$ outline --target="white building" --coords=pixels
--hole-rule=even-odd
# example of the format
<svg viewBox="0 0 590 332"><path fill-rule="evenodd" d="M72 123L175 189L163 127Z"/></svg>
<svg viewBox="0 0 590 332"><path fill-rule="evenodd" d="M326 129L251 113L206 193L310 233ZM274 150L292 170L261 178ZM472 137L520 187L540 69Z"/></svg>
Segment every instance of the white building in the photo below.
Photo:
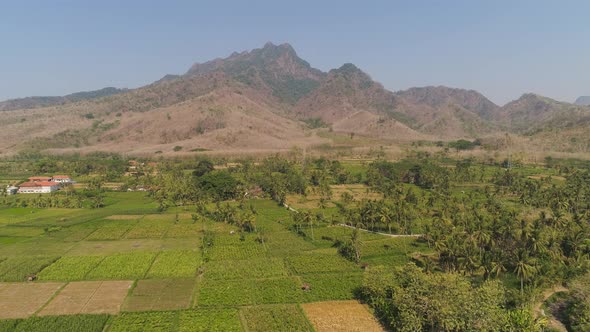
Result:
<svg viewBox="0 0 590 332"><path fill-rule="evenodd" d="M40 181L36 182L25 182L19 186L18 193L50 193L56 191L60 188L60 183L55 182L51 181Z"/></svg>
<svg viewBox="0 0 590 332"><path fill-rule="evenodd" d="M52 177L52 181L59 183L68 184L73 183L72 179L68 176L64 175L55 175Z"/></svg>
<svg viewBox="0 0 590 332"><path fill-rule="evenodd" d="M14 186L7 186L6 191L7 195L12 195L16 194L19 188Z"/></svg>

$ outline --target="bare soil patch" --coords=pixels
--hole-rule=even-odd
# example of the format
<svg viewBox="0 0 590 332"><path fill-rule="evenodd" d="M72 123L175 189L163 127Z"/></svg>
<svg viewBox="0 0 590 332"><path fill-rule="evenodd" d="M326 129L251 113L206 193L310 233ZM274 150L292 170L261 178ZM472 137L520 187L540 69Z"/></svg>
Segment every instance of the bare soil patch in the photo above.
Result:
<svg viewBox="0 0 590 332"><path fill-rule="evenodd" d="M49 282L45 283L4 283L0 284L0 319L6 319L25 318L32 315L37 311L65 284L62 283Z"/></svg>
<svg viewBox="0 0 590 332"><path fill-rule="evenodd" d="M356 301L329 301L327 302L320 302L303 304L301 305L307 318L311 321L317 332L351 331L366 332L381 332L386 331L369 311L365 306Z"/></svg>
<svg viewBox="0 0 590 332"><path fill-rule="evenodd" d="M132 281L93 281L89 282L73 282L68 284L39 314L40 316L47 315L93 314L103 314L101 313L115 314L119 312L122 304L132 284Z"/></svg>

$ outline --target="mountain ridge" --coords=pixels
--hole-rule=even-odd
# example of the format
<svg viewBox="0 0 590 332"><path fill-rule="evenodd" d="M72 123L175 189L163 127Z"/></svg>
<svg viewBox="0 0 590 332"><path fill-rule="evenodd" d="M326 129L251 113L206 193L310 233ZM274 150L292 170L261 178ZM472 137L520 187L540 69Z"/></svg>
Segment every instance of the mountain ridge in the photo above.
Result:
<svg viewBox="0 0 590 332"><path fill-rule="evenodd" d="M35 96L5 100L0 102L0 111L7 111L19 109L44 107L79 101L99 98L123 93L129 91L129 89L123 88L123 89L112 87L107 87L97 90L77 92L62 96Z"/></svg>
<svg viewBox="0 0 590 332"><path fill-rule="evenodd" d="M388 90L351 62L324 73L299 57L293 47L286 43L276 45L269 42L261 48L233 53L227 57L194 64L182 75L167 75L148 85L132 90L105 90L104 95L88 93L67 95L71 98L44 104L39 102L32 107L17 109L15 105L0 125L0 151L27 148L56 151L107 148L124 151L156 151L170 149L170 145L182 143L193 149L284 149L291 144L324 145L326 140L309 132L309 123L322 126L339 135L360 135L388 143L430 140L473 139L505 132L541 138L548 128L577 128L576 120L585 121L590 113L590 108L556 101L539 95L527 94L502 106L497 105L477 91L443 86L416 87L394 92ZM41 119L57 121L59 125L47 126ZM582 129L570 131L575 134Z"/></svg>

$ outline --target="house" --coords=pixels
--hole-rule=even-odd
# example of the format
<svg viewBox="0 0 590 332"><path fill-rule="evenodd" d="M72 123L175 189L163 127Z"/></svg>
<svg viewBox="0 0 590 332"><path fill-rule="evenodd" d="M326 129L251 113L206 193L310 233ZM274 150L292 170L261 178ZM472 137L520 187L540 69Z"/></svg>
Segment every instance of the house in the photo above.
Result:
<svg viewBox="0 0 590 332"><path fill-rule="evenodd" d="M19 188L14 186L7 186L6 191L7 195L12 195L16 194Z"/></svg>
<svg viewBox="0 0 590 332"><path fill-rule="evenodd" d="M51 181L31 181L23 183L19 186L18 193L50 193L56 191L60 188L60 183L55 182Z"/></svg>
<svg viewBox="0 0 590 332"><path fill-rule="evenodd" d="M29 177L29 182L47 182L52 181L52 177L40 176L35 176L33 177Z"/></svg>
<svg viewBox="0 0 590 332"><path fill-rule="evenodd" d="M73 183L72 179L68 176L66 175L55 175L52 177L52 181L63 184L68 184Z"/></svg>

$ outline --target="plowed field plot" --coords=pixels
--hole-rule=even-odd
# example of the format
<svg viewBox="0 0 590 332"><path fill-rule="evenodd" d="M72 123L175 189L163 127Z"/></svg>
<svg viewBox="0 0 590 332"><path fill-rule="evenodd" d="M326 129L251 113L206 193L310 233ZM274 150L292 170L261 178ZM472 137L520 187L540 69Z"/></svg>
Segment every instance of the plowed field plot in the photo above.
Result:
<svg viewBox="0 0 590 332"><path fill-rule="evenodd" d="M63 283L2 283L0 286L0 319L25 318L33 314L52 297L59 288L63 286Z"/></svg>
<svg viewBox="0 0 590 332"><path fill-rule="evenodd" d="M137 284L123 306L123 311L144 311L167 310L172 310L188 308L190 305L192 295L195 284L194 279L168 279L166 280L139 280Z"/></svg>
<svg viewBox="0 0 590 332"><path fill-rule="evenodd" d="M356 301L331 301L327 302L323 302L303 304L302 307L307 317L313 324L317 332L346 332L357 332L381 332L385 330L378 322L374 316L369 312L367 308Z"/></svg>
<svg viewBox="0 0 590 332"><path fill-rule="evenodd" d="M106 313L111 314L115 314L119 312L122 304L132 284L132 281L96 281L94 282L73 282L68 284L39 314L40 316L49 315L94 314L101 314Z"/></svg>

